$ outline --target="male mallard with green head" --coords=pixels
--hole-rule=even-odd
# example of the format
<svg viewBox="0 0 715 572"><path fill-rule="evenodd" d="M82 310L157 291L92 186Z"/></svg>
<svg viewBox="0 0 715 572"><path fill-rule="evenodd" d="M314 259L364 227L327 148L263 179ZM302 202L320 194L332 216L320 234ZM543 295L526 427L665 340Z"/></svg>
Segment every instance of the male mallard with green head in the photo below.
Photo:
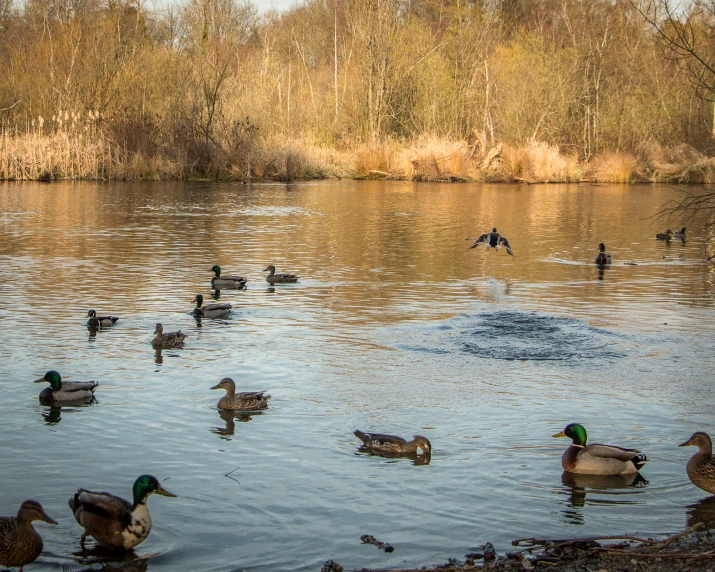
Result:
<svg viewBox="0 0 715 572"><path fill-rule="evenodd" d="M506 249L507 253L513 257L513 254L511 248L507 239L499 234L496 228L493 228L492 232L481 235L470 248L474 248L482 244L486 244L486 248L495 248L495 250L499 250L503 245Z"/></svg>
<svg viewBox="0 0 715 572"><path fill-rule="evenodd" d="M599 253L595 260L595 264L602 267L612 263L612 258L610 254L605 252L606 248L604 243L599 243Z"/></svg>
<svg viewBox="0 0 715 572"><path fill-rule="evenodd" d="M647 456L634 449L627 449L615 446L594 443L587 446L587 434L585 429L581 424L571 423L561 432L552 436L553 438L567 437L572 439L572 443L562 455L562 466L565 471L573 473L597 475L612 475L636 473L647 463Z"/></svg>
<svg viewBox="0 0 715 572"><path fill-rule="evenodd" d="M266 281L271 284L278 283L294 283L298 281L297 275L285 273L276 273L275 271L276 269L274 265L269 265L264 271L268 271L269 275L266 277Z"/></svg>
<svg viewBox="0 0 715 572"><path fill-rule="evenodd" d="M419 449L426 455L431 455L432 447L430 441L423 436L415 435L410 442L401 437L390 435L374 433L365 433L359 430L355 430L354 434L362 443L362 447L368 450L376 451L386 453L392 453L396 454L403 453L416 453Z"/></svg>
<svg viewBox="0 0 715 572"><path fill-rule="evenodd" d="M699 450L690 459L687 464L686 470L689 478L694 485L711 494L715 494L715 460L712 455L712 444L711 439L707 433L703 432L696 432L685 442L679 445L679 447L690 446L696 446Z"/></svg>
<svg viewBox="0 0 715 572"><path fill-rule="evenodd" d="M201 294L197 294L193 301L196 302L196 307L193 311L194 316L198 318L217 318L227 314L232 310L232 305L228 303L220 303L203 306L203 297Z"/></svg>
<svg viewBox="0 0 715 572"><path fill-rule="evenodd" d="M686 238L686 227L682 227L680 231L676 230L674 234L674 238L684 241Z"/></svg>
<svg viewBox="0 0 715 572"><path fill-rule="evenodd" d="M39 397L40 403L58 403L76 401L91 400L99 382L93 381L82 382L78 381L63 381L59 373L54 370L50 370L41 378L34 380L36 383L47 382L51 385L40 393Z"/></svg>
<svg viewBox="0 0 715 572"><path fill-rule="evenodd" d="M149 496L155 494L170 497L177 496L163 488L156 478L150 475L143 475L137 478L133 486L133 504L124 499L105 492L93 492L80 488L68 502L76 520L85 530L82 536L81 543L83 548L87 535L92 536L100 546L113 550L131 550L145 540L151 531L152 521L146 503Z"/></svg>
<svg viewBox="0 0 715 572"><path fill-rule="evenodd" d="M35 561L43 551L43 541L32 525L33 521L41 521L51 524L57 524L57 522L48 516L39 502L32 500L26 500L21 506L16 517L5 516L0 518L0 565L7 567L19 567L21 572L24 566Z"/></svg>
<svg viewBox="0 0 715 572"><path fill-rule="evenodd" d="M89 318L87 322L87 327L93 329L99 329L103 327L108 327L116 323L119 319L119 317L110 315L106 316L97 316L96 311L94 310L89 310L86 317Z"/></svg>
<svg viewBox="0 0 715 572"><path fill-rule="evenodd" d="M245 277L234 275L221 275L221 269L219 265L214 265L211 270L216 274L211 280L211 286L213 290L226 289L240 289L245 287L247 280Z"/></svg>
<svg viewBox="0 0 715 572"><path fill-rule="evenodd" d="M657 233L654 237L658 240L662 240L669 241L671 240L673 236L673 232L669 229L664 233Z"/></svg>
<svg viewBox="0 0 715 572"><path fill-rule="evenodd" d="M268 408L268 400L272 397L269 395L264 395L266 391L256 392L242 392L236 393L236 386L234 381L230 378L223 378L219 383L211 388L211 390L218 390L222 389L226 391L226 395L220 399L217 405L218 409L252 411L264 409Z"/></svg>
<svg viewBox="0 0 715 572"><path fill-rule="evenodd" d="M184 339L188 336L180 331L163 333L163 326L161 323L157 323L155 329L155 337L152 341L152 345L155 347L160 347L169 349L172 348L178 348L183 347Z"/></svg>

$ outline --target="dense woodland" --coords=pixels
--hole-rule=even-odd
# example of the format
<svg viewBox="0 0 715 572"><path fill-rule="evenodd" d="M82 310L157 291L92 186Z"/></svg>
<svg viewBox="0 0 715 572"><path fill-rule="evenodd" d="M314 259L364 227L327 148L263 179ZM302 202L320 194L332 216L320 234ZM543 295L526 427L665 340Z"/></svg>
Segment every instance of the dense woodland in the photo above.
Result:
<svg viewBox="0 0 715 572"><path fill-rule="evenodd" d="M133 0L0 0L0 178L72 177L282 177L368 174L372 171L412 177L523 178L538 180L572 180L589 176L617 180L683 175L684 165L705 165L694 178L709 177L709 156L713 150L713 104L707 76L695 77L690 59L667 46L657 28L628 0L306 0L287 11L262 13L247 0L181 0L161 8ZM707 50L713 14L704 10L690 20Z"/></svg>

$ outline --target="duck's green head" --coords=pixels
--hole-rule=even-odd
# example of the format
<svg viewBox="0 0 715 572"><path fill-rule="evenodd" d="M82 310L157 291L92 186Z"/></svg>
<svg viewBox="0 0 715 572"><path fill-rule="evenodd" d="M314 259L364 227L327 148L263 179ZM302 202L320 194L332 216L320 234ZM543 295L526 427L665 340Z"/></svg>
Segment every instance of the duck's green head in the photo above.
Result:
<svg viewBox="0 0 715 572"><path fill-rule="evenodd" d="M221 270L220 266L216 265L214 265L211 270L212 271L215 273L215 277L218 278L220 277Z"/></svg>
<svg viewBox="0 0 715 572"><path fill-rule="evenodd" d="M61 388L61 377L59 373L54 370L50 370L41 378L35 380L35 383L48 382L53 390L56 391Z"/></svg>
<svg viewBox="0 0 715 572"><path fill-rule="evenodd" d="M151 475L142 475L136 479L133 488L133 497L135 506L145 502L148 496L152 494L159 494L163 496L176 497L176 495L164 489L156 478Z"/></svg>
<svg viewBox="0 0 715 572"><path fill-rule="evenodd" d="M587 441L587 433L585 429L582 425L575 423L571 423L566 426L562 432L551 436L555 438L566 437L571 438L574 444L577 445L585 446Z"/></svg>
<svg viewBox="0 0 715 572"><path fill-rule="evenodd" d="M196 302L196 307L200 309L203 303L203 297L201 294L197 294L194 299L193 301Z"/></svg>
<svg viewBox="0 0 715 572"><path fill-rule="evenodd" d="M680 232L681 234L685 234L686 230L686 227L682 227L682 228Z"/></svg>
<svg viewBox="0 0 715 572"><path fill-rule="evenodd" d="M603 253L605 252L606 248L604 244L605 243L600 243L599 246L599 251Z"/></svg>

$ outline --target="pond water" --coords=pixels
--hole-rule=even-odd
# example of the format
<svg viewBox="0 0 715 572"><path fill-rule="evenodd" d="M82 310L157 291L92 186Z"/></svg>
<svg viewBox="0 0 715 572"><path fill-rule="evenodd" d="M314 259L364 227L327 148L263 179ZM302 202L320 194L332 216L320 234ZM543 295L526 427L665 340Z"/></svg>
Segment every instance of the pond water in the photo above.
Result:
<svg viewBox="0 0 715 572"><path fill-rule="evenodd" d="M649 535L673 533L700 519L715 527L715 500L688 482L684 465L695 448L676 448L696 430L715 432L713 420L715 352L715 266L705 262L705 237L692 230L686 243L654 240L665 224L650 218L674 191L648 186L509 186L335 181L293 184L140 183L124 184L5 184L0 186L0 380L2 411L0 514L14 514L24 499L37 499L60 526L36 523L46 549L30 570L124 569L129 570L318 570L330 558L349 570L437 564L472 551L488 540L503 552L514 538L626 533ZM66 504L77 487L108 491L130 499L133 480L142 473L154 474L178 498L152 497L148 503L155 525L148 539L123 561L79 548L81 530ZM584 424L591 440L641 448L650 459L639 480L596 481L562 476L560 457L569 442L549 437L574 420ZM435 448L429 465L358 454L354 428L404 436L425 435ZM98 380L97 403L58 410L42 406L36 398L43 386L31 382L52 368L71 380ZM248 289L219 293L235 309L227 319L196 321L189 313L196 293L210 299L210 267L248 276ZM215 406L221 394L208 389L230 375L241 390L268 390L271 408L255 416L221 416ZM189 334L184 348L156 353L149 344L158 321ZM515 256L471 246L469 241L494 226L510 240ZM121 316L116 326L93 334L84 326L89 308ZM268 288L262 270L269 264L301 276L298 283ZM613 266L600 273L593 263L599 241L613 254ZM391 554L360 542L367 533L396 547Z"/></svg>

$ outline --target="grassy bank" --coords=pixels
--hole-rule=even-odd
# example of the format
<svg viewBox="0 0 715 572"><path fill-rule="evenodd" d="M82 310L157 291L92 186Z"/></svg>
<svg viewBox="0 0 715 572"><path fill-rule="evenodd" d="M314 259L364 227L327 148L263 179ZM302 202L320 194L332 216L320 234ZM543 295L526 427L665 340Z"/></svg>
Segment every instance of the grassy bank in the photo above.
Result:
<svg viewBox="0 0 715 572"><path fill-rule="evenodd" d="M189 179L244 180L298 180L330 178L384 179L451 182L523 182L532 183L591 182L614 183L650 182L715 183L715 161L685 144L667 149L653 143L638 155L617 151L603 152L584 162L552 145L536 141L524 146L500 144L486 145L476 136L463 142L435 137L422 138L407 142L389 141L347 149L326 148L297 140L270 138L243 146L245 151L232 154L212 149L210 162L198 162L185 150L154 148L132 151L117 143L91 120L70 117L68 129L43 134L41 126L32 126L23 132L3 130L0 134L0 180L166 180Z"/></svg>

